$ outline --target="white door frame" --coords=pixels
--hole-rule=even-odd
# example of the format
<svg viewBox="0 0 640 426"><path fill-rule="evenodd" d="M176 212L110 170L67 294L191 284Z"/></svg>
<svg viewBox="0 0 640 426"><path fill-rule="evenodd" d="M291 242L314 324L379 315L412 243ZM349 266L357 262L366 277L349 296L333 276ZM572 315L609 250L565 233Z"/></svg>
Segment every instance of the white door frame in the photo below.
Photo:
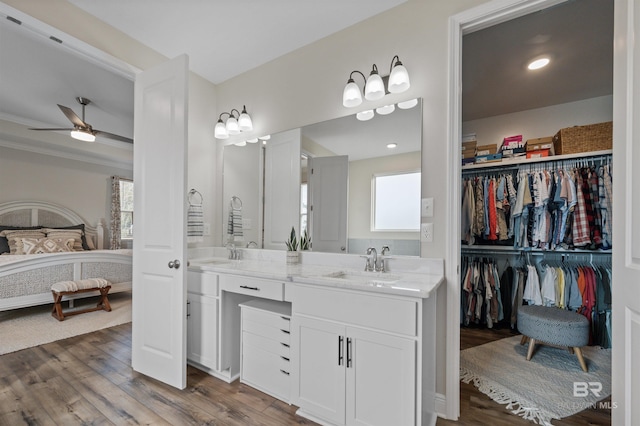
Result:
<svg viewBox="0 0 640 426"><path fill-rule="evenodd" d="M448 139L447 161L449 173L447 181L448 197L447 206L450 213L447 225L447 248L445 266L445 272L447 283L446 348L446 384L445 407L437 407L438 414L449 419L458 419L460 412L460 386L459 382L460 342L459 308L460 292L459 277L461 242L460 227L460 187L461 179L460 142L462 134L462 36L563 2L566 0L495 0L452 16L449 20L449 43L448 52L449 63L448 106Z"/></svg>

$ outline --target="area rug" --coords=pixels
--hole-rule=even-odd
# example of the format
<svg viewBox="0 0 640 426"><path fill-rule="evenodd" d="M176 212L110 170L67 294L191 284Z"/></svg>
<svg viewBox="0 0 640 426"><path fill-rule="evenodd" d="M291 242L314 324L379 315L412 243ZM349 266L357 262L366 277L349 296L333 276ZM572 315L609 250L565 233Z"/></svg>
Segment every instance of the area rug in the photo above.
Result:
<svg viewBox="0 0 640 426"><path fill-rule="evenodd" d="M102 310L71 316L60 322L51 315L52 304L0 312L0 355L43 344L67 338L126 323L131 321L131 292L122 292L108 295L112 311L108 312ZM98 299L94 297L75 301L75 307L78 308L89 305L95 306Z"/></svg>
<svg viewBox="0 0 640 426"><path fill-rule="evenodd" d="M565 349L541 345L537 345L533 356L530 361L526 360L528 344L520 345L521 336L515 336L461 351L460 366L461 380L465 383L472 383L482 392L498 403L506 405L512 412L538 424L551 425L552 419L560 419L590 408L599 408L598 402L611 395L611 351L597 347L584 347L583 352L589 372L583 372L575 355L570 353Z"/></svg>

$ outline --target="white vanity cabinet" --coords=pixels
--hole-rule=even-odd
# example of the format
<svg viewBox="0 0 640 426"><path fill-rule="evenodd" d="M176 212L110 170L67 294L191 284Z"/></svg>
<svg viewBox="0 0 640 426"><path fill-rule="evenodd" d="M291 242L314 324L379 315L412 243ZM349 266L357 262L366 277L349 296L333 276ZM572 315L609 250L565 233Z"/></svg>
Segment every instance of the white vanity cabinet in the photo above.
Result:
<svg viewBox="0 0 640 426"><path fill-rule="evenodd" d="M218 352L218 318L219 306L218 275L213 273L188 271L187 294L187 358L188 362L203 370L210 372L217 370Z"/></svg>
<svg viewBox="0 0 640 426"><path fill-rule="evenodd" d="M240 304L242 329L241 350L241 366L240 381L286 402L290 401L290 372L291 368L290 333L291 303L260 299L257 299Z"/></svg>
<svg viewBox="0 0 640 426"><path fill-rule="evenodd" d="M298 414L323 423L338 425L415 425L420 423L422 405L419 400L422 393L423 354L422 347L423 299L375 294L368 292L295 284L292 289L292 352L298 355L292 367L292 403L300 407Z"/></svg>

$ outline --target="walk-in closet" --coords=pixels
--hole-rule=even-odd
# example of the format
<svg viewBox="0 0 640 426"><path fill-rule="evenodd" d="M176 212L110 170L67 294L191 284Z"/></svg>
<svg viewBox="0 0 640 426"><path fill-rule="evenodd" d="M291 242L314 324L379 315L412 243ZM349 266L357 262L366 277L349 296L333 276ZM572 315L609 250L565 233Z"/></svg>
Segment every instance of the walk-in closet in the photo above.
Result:
<svg viewBox="0 0 640 426"><path fill-rule="evenodd" d="M615 173L612 160L613 80L613 1L587 0L578 2L569 1L465 35L463 39L462 75L463 81L460 198L460 315L462 399L469 391L463 383L472 383L482 392L522 417L544 424L550 419L569 417L585 409L592 409L595 416L609 416L601 396L588 403L582 399L572 402L574 410L564 411L553 402L523 401L510 392L509 378L487 377L471 370L470 353L499 339L514 339L507 352L514 352L516 359L527 359L518 372L541 366L546 374L551 368L542 364L547 354L552 360L555 354L539 347L528 351L518 329L518 313L522 306L535 305L578 313L588 320L587 364L592 375L602 366L604 398L610 390L611 309L611 293L615 285L611 279L613 242L611 227ZM534 70L526 69L530 59L548 59L547 67ZM568 357L569 371L581 372L577 361ZM511 354L494 350L490 359L508 358ZM588 57L597 64L590 68L576 66ZM607 362L599 364L594 355L595 347ZM569 398L574 380L568 375L566 386Z"/></svg>

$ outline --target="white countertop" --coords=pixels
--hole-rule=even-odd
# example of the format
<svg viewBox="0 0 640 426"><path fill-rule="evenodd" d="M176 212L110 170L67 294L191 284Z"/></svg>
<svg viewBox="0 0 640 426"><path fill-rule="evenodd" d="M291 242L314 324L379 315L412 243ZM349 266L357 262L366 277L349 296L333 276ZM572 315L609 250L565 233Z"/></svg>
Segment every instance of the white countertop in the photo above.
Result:
<svg viewBox="0 0 640 426"><path fill-rule="evenodd" d="M318 285L379 293L424 298L430 297L444 280L444 265L442 259L430 259L387 256L390 272L364 272L364 259L357 255L314 253L303 253L301 263L291 265L286 263L285 252L270 253L271 251L254 249L245 251L248 255L241 260L231 260L224 257L205 257L190 259L189 270L232 274L284 281L288 282Z"/></svg>

